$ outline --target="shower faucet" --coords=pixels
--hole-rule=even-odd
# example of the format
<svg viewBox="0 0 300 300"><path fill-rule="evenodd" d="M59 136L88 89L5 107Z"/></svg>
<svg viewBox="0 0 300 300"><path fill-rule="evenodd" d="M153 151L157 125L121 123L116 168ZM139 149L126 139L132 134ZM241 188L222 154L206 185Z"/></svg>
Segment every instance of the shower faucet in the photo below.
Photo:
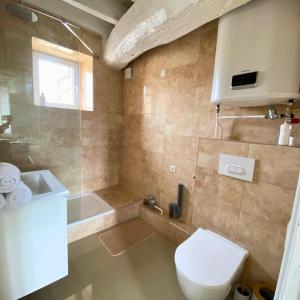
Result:
<svg viewBox="0 0 300 300"><path fill-rule="evenodd" d="M144 200L143 204L153 209L155 209L159 211L162 216L163 214L163 209L161 209L161 208L157 206L157 202L155 198L151 195L150 195L145 199Z"/></svg>
<svg viewBox="0 0 300 300"><path fill-rule="evenodd" d="M169 206L169 218L178 219L181 215L182 211L183 199L183 195L184 185L182 184L178 184L178 194L177 203L170 203Z"/></svg>

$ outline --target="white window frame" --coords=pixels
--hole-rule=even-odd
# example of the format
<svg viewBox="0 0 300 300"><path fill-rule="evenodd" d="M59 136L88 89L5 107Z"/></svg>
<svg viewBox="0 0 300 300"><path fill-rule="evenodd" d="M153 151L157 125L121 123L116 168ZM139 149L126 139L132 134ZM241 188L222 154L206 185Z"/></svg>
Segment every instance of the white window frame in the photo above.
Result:
<svg viewBox="0 0 300 300"><path fill-rule="evenodd" d="M75 94L74 104L71 105L57 102L53 102L49 103L46 98L44 106L48 107L59 108L72 109L76 109L80 110L81 106L80 101L80 67L78 62L76 62L58 57L40 52L36 51L33 51L33 78L34 100L34 105L41 106L40 100L41 90L40 92L39 73L39 68L38 64L40 59L49 60L47 61L56 62L69 66L71 66L74 70L74 96Z"/></svg>

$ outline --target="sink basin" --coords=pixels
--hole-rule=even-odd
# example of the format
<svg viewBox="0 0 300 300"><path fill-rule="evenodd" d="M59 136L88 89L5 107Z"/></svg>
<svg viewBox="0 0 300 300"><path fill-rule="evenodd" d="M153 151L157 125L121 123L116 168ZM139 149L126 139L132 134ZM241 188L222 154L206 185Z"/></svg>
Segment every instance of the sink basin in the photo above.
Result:
<svg viewBox="0 0 300 300"><path fill-rule="evenodd" d="M51 197L55 195L63 196L67 196L68 192L65 188L56 178L49 170L38 170L40 171L25 172L21 174L21 180L31 189L33 196L33 200L41 199L47 197Z"/></svg>
<svg viewBox="0 0 300 300"><path fill-rule="evenodd" d="M34 172L32 173L23 174L21 175L21 179L31 190L33 195L35 195L47 193L51 192L51 190L49 186L42 175L38 172Z"/></svg>

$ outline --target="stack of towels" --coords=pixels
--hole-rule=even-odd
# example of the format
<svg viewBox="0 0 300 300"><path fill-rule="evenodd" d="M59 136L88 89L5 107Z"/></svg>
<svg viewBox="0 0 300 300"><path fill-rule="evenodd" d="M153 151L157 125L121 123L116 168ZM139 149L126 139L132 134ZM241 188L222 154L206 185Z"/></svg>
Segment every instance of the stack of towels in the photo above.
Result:
<svg viewBox="0 0 300 300"><path fill-rule="evenodd" d="M31 201L32 197L32 192L20 179L21 172L17 167L11 164L7 163L0 163L0 210L15 210L27 204Z"/></svg>

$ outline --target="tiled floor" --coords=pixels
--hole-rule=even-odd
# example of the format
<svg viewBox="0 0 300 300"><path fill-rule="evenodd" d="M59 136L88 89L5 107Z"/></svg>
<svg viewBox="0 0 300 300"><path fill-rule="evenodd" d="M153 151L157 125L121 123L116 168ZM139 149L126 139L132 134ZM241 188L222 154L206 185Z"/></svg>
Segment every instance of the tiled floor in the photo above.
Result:
<svg viewBox="0 0 300 300"><path fill-rule="evenodd" d="M69 276L41 290L22 299L23 300L181 300L185 299L182 295L177 282L176 274L173 257L174 257L175 245L161 235L157 234L121 255L116 257L110 256L106 250L99 243L96 234L69 245Z"/></svg>

